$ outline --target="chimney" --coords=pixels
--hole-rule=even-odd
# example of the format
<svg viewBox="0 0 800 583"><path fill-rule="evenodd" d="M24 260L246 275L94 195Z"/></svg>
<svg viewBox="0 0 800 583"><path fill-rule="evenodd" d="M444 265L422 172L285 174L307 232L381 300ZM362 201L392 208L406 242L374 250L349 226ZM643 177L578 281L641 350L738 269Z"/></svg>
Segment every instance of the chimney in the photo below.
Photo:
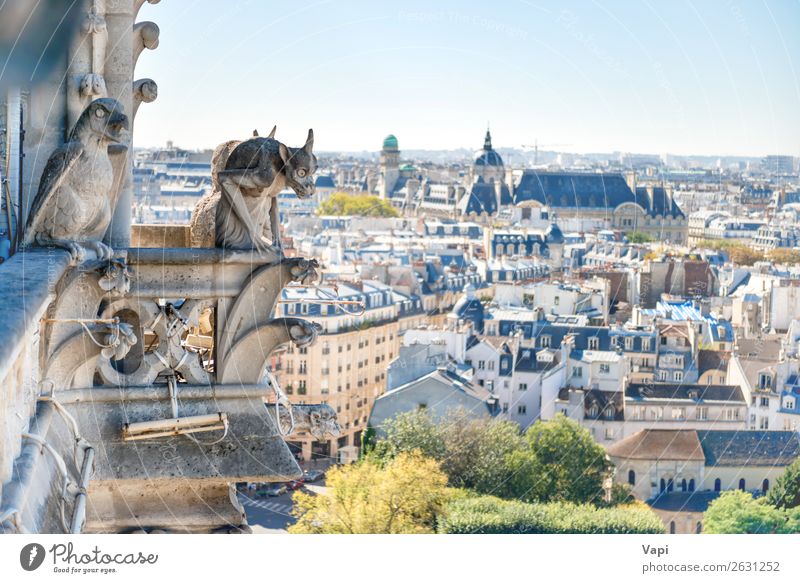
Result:
<svg viewBox="0 0 800 583"><path fill-rule="evenodd" d="M634 170L627 170L624 175L625 180L631 190L634 194L636 190L636 174Z"/></svg>

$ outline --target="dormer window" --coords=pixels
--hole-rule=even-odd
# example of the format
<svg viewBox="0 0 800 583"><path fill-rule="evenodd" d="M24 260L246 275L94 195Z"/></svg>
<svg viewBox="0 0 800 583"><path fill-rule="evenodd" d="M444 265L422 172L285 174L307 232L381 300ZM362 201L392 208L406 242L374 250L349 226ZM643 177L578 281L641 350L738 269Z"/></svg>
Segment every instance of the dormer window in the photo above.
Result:
<svg viewBox="0 0 800 583"><path fill-rule="evenodd" d="M597 404L598 403L592 403L587 412L588 416L591 418L596 418L599 414L599 408Z"/></svg>
<svg viewBox="0 0 800 583"><path fill-rule="evenodd" d="M589 350L597 350L599 347L599 338L595 336L594 337L590 337L588 340L588 346Z"/></svg>
<svg viewBox="0 0 800 583"><path fill-rule="evenodd" d="M767 390L772 388L772 375L768 373L761 373L759 376L759 388L762 389Z"/></svg>
<svg viewBox="0 0 800 583"><path fill-rule="evenodd" d="M544 335L540 337L540 347L547 348L551 346L551 336L547 335Z"/></svg>

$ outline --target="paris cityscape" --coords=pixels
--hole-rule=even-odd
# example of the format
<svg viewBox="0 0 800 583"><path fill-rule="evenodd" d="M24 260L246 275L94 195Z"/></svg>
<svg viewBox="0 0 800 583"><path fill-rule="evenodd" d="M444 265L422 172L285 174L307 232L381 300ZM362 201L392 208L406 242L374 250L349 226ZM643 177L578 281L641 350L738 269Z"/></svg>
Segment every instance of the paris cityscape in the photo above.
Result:
<svg viewBox="0 0 800 583"><path fill-rule="evenodd" d="M0 469L0 532L30 534L576 534L687 535L800 533L800 91L793 68L800 54L797 3L668 7L510 2L492 12L473 4L391 8L358 2L308 4L282 14L260 3L234 2L224 15L215 4L149 0L80 0L71 4L0 2L0 135L0 288L4 297ZM641 574L665 570L661 549L642 546ZM746 569L780 575L766 554ZM35 548L21 568L37 569ZM669 28L685 17L686 31Z"/></svg>

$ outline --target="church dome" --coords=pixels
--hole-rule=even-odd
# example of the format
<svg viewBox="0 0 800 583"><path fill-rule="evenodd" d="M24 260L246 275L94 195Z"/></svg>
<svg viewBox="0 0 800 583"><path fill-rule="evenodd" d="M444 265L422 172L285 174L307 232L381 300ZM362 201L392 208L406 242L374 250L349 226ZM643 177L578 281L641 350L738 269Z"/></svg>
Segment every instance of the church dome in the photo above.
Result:
<svg viewBox="0 0 800 583"><path fill-rule="evenodd" d="M503 161L500 155L492 147L490 131L487 128L483 149L476 152L475 157L474 165L479 166L486 166L503 167Z"/></svg>
<svg viewBox="0 0 800 583"><path fill-rule="evenodd" d="M383 150L398 150L398 139L392 134L390 134L384 138L383 143Z"/></svg>

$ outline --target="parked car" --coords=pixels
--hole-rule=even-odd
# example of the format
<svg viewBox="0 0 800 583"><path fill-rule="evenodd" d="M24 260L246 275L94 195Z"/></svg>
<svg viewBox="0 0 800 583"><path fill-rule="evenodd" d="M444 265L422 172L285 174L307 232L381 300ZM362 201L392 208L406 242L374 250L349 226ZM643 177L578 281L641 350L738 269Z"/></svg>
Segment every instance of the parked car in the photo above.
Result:
<svg viewBox="0 0 800 583"><path fill-rule="evenodd" d="M261 497L276 497L286 493L287 489L286 485L277 483L278 484L270 484L265 487L260 489L256 491L256 496Z"/></svg>
<svg viewBox="0 0 800 583"><path fill-rule="evenodd" d="M304 471L303 478L304 482L315 482L320 480L324 477L325 473L324 471L313 469Z"/></svg>
<svg viewBox="0 0 800 583"><path fill-rule="evenodd" d="M293 480L286 483L286 486L288 490L293 491L300 489L304 486L305 482L302 478L298 480Z"/></svg>

